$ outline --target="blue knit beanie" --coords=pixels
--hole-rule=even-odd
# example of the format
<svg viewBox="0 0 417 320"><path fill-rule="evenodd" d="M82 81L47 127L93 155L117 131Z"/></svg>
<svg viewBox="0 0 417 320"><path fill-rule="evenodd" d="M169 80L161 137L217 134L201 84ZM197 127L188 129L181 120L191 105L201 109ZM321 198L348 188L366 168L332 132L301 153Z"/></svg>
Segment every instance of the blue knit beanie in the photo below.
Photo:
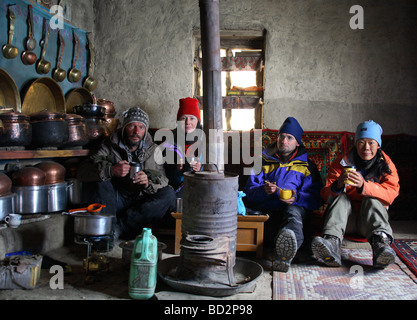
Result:
<svg viewBox="0 0 417 320"><path fill-rule="evenodd" d="M304 131L296 119L292 117L288 117L284 122L279 130L279 133L287 133L293 135L299 144L301 144L301 137Z"/></svg>
<svg viewBox="0 0 417 320"><path fill-rule="evenodd" d="M356 130L355 137L355 144L358 139L367 138L373 139L377 141L380 147L382 146L382 142L381 137L383 131L380 125L372 120L368 120L359 124Z"/></svg>

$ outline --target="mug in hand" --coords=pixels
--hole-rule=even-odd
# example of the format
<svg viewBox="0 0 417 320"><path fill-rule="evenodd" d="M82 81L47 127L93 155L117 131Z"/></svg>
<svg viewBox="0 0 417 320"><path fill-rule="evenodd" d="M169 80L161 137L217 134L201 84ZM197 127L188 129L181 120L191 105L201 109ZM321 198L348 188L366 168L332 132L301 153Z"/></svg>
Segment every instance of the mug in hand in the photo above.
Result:
<svg viewBox="0 0 417 320"><path fill-rule="evenodd" d="M136 162L132 162L131 164L130 162L130 178L133 179L137 172L141 171L142 170L142 166L141 164Z"/></svg>

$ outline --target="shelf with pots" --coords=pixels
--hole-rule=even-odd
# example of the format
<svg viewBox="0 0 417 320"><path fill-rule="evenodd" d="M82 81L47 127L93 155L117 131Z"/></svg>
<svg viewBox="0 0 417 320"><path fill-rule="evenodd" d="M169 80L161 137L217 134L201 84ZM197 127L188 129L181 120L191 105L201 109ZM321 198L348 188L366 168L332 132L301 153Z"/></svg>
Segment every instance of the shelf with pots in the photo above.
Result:
<svg viewBox="0 0 417 320"><path fill-rule="evenodd" d="M91 151L88 149L77 149L73 150L0 150L0 160L30 159L53 158L78 157L89 156Z"/></svg>

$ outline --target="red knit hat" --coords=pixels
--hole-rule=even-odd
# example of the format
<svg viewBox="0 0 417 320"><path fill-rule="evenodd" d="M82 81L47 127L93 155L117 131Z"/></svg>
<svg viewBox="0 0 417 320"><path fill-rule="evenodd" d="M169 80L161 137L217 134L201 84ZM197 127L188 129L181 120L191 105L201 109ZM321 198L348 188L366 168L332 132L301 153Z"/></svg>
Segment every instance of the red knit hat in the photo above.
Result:
<svg viewBox="0 0 417 320"><path fill-rule="evenodd" d="M201 122L199 106L198 105L198 100L193 98L187 97L189 98L181 99L179 101L179 109L177 115L177 121L184 115L192 115L196 117Z"/></svg>

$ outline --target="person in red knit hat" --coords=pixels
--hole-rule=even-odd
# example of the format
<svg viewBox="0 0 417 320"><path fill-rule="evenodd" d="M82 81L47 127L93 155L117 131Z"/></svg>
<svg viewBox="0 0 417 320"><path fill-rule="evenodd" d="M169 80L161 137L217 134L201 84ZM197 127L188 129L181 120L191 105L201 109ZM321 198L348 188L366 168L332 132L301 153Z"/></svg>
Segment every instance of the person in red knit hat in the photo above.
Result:
<svg viewBox="0 0 417 320"><path fill-rule="evenodd" d="M172 145L166 142L164 144L164 148L175 152L174 163L165 163L165 171L169 180L169 184L175 189L178 198L182 197L183 182L184 178L183 173L191 171L200 171L203 169L202 164L202 155L198 142L202 140L203 131L202 130L199 103L197 99L188 97L179 100L179 108L177 114L177 120L178 124L177 128L173 130L174 137L174 141Z"/></svg>

